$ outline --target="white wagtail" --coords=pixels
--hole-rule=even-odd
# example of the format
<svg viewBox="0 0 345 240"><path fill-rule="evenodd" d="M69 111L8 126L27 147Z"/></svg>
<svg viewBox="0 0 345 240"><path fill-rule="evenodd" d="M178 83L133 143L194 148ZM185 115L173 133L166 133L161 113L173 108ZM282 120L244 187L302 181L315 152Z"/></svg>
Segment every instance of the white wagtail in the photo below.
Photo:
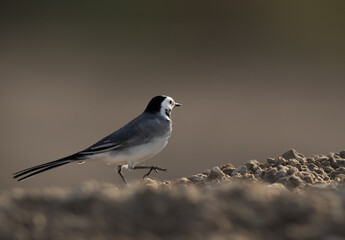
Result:
<svg viewBox="0 0 345 240"><path fill-rule="evenodd" d="M171 112L174 107L181 106L181 104L175 102L171 97L165 96L157 96L151 99L144 112L121 128L113 133L107 136L88 148L84 150L58 160L25 169L14 174L13 178L19 178L18 181L22 181L35 175L43 172L72 162L97 161L104 162L108 164L117 166L117 171L125 183L127 183L122 173L123 166L131 170L136 169L150 169L143 178L147 176L154 170L167 171L167 169L156 166L136 166L136 164L152 157L161 151L166 145L171 134L172 129Z"/></svg>

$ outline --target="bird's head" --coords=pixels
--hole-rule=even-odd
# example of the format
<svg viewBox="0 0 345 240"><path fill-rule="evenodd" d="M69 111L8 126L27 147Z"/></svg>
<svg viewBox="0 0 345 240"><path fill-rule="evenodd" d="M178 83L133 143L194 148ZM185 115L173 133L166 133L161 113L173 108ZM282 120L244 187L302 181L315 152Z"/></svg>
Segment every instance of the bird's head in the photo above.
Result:
<svg viewBox="0 0 345 240"><path fill-rule="evenodd" d="M162 117L167 118L165 119L170 120L171 116L171 112L174 107L178 107L182 105L180 104L175 102L172 98L168 96L161 95L159 96L153 97L150 101L145 110L145 112L155 114L160 113Z"/></svg>

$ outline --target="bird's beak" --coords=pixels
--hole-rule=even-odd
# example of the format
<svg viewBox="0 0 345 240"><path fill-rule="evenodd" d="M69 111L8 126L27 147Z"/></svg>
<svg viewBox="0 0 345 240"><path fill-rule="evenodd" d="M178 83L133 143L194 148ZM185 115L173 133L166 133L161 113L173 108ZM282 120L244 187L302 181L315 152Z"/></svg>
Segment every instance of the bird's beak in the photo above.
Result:
<svg viewBox="0 0 345 240"><path fill-rule="evenodd" d="M178 107L183 105L179 103L175 103L175 107Z"/></svg>

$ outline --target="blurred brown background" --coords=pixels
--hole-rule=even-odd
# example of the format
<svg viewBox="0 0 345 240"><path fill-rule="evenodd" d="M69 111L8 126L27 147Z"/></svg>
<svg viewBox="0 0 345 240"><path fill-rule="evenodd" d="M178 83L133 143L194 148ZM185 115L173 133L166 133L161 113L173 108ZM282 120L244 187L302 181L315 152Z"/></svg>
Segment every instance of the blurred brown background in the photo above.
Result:
<svg viewBox="0 0 345 240"><path fill-rule="evenodd" d="M72 164L43 174L19 184L11 178L13 172L38 164L53 160L86 148L102 137L117 129L143 111L150 98L159 94L167 94L184 105L173 112L174 130L168 146L158 155L145 164L156 164L169 169L168 174L160 173L151 176L161 179L172 179L197 173L214 166L229 162L236 166L255 157L259 162L293 148L305 154L336 152L344 149L345 124L345 78L345 5L343 1L114 1L2 1L0 19L0 97L1 115L0 156L1 162L0 189L10 189L14 187L73 186L90 179L120 183L120 179L112 167L98 163ZM143 176L144 172L124 172L129 181Z"/></svg>

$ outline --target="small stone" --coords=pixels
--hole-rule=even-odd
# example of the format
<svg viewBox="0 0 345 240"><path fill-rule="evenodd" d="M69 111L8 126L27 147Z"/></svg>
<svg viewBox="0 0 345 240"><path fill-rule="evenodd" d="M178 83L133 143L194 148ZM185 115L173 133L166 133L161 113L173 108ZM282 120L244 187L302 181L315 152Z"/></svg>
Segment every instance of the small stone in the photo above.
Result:
<svg viewBox="0 0 345 240"><path fill-rule="evenodd" d="M328 174L329 173L333 172L333 170L330 166L327 166L323 167L324 172Z"/></svg>
<svg viewBox="0 0 345 240"><path fill-rule="evenodd" d="M302 165L299 163L298 163L294 166L300 171L302 171Z"/></svg>
<svg viewBox="0 0 345 240"><path fill-rule="evenodd" d="M318 169L318 166L313 163L310 163L307 165L309 170L312 171L314 171Z"/></svg>
<svg viewBox="0 0 345 240"><path fill-rule="evenodd" d="M275 164L276 163L276 159L274 158L267 158L267 163L271 164Z"/></svg>
<svg viewBox="0 0 345 240"><path fill-rule="evenodd" d="M227 168L231 168L235 169L235 167L230 163L228 163L223 165L219 168L223 171L223 169Z"/></svg>
<svg viewBox="0 0 345 240"><path fill-rule="evenodd" d="M261 179L263 175L263 170L260 168L258 168L255 172L254 176L256 177L254 178Z"/></svg>
<svg viewBox="0 0 345 240"><path fill-rule="evenodd" d="M320 176L314 171L311 171L311 174L316 178Z"/></svg>
<svg viewBox="0 0 345 240"><path fill-rule="evenodd" d="M345 174L338 174L334 180L338 182L344 183L345 181Z"/></svg>
<svg viewBox="0 0 345 240"><path fill-rule="evenodd" d="M336 175L341 174L345 174L345 167L340 167L335 171Z"/></svg>
<svg viewBox="0 0 345 240"><path fill-rule="evenodd" d="M278 165L278 170L283 170L287 171L289 168L286 166L282 165Z"/></svg>
<svg viewBox="0 0 345 240"><path fill-rule="evenodd" d="M304 183L303 182L300 178L295 175L290 175L292 176L288 177L286 184L287 187L290 188L295 188L300 186Z"/></svg>
<svg viewBox="0 0 345 240"><path fill-rule="evenodd" d="M235 178L242 178L242 175L238 172L233 173L235 172L233 172L231 176Z"/></svg>
<svg viewBox="0 0 345 240"><path fill-rule="evenodd" d="M345 167L345 159L339 159L336 161L339 166L341 167Z"/></svg>
<svg viewBox="0 0 345 240"><path fill-rule="evenodd" d="M330 161L329 163L328 159L324 159L326 160L321 161L321 165L324 166L330 166Z"/></svg>
<svg viewBox="0 0 345 240"><path fill-rule="evenodd" d="M211 170L209 169L207 169L203 171L202 174L207 175L208 176Z"/></svg>
<svg viewBox="0 0 345 240"><path fill-rule="evenodd" d="M259 167L259 162L256 160L252 160L248 161L245 165L247 168L249 170L253 172L255 172Z"/></svg>
<svg viewBox="0 0 345 240"><path fill-rule="evenodd" d="M238 173L242 175L245 175L243 174L247 173L247 167L246 166L242 166L236 169L232 172L232 176Z"/></svg>
<svg viewBox="0 0 345 240"><path fill-rule="evenodd" d="M236 169L235 168L231 168L230 167L222 169L223 172L228 175L231 176L232 172Z"/></svg>
<svg viewBox="0 0 345 240"><path fill-rule="evenodd" d="M277 169L275 168L273 168L269 170L264 173L264 180L269 181L267 182L273 183L275 180L275 176L277 172Z"/></svg>
<svg viewBox="0 0 345 240"><path fill-rule="evenodd" d="M330 166L333 168L338 168L339 166L339 165L336 160L334 156L331 157L327 160L330 162Z"/></svg>
<svg viewBox="0 0 345 240"><path fill-rule="evenodd" d="M224 165L219 168L226 174L230 176L231 176L232 172L236 169L235 168L231 163L228 163Z"/></svg>
<svg viewBox="0 0 345 240"><path fill-rule="evenodd" d="M225 178L226 178L224 173L219 167L215 167L213 168L212 168L209 175L208 174L208 179L210 180L214 180L216 179L221 180Z"/></svg>
<svg viewBox="0 0 345 240"><path fill-rule="evenodd" d="M283 154L282 155L283 158L288 160L291 159L296 159L298 156L298 154L296 150L292 149L288 151Z"/></svg>
<svg viewBox="0 0 345 240"><path fill-rule="evenodd" d="M292 166L296 166L297 164L301 165L300 164L296 159L289 159L288 162L288 164Z"/></svg>
<svg viewBox="0 0 345 240"><path fill-rule="evenodd" d="M274 180L277 181L281 178L286 177L287 173L286 170L279 170L275 175Z"/></svg>
<svg viewBox="0 0 345 240"><path fill-rule="evenodd" d="M287 185L288 177L283 177L279 179L276 183L280 183L284 185L285 187Z"/></svg>
<svg viewBox="0 0 345 240"><path fill-rule="evenodd" d="M304 182L305 180L306 182L311 184L315 182L314 181L311 175L305 175L303 178Z"/></svg>
<svg viewBox="0 0 345 240"><path fill-rule="evenodd" d="M294 173L298 172L298 169L296 167L292 167L288 169L287 174L290 175L294 174Z"/></svg>
<svg viewBox="0 0 345 240"><path fill-rule="evenodd" d="M254 175L249 173L245 173L243 177L245 179L249 182L255 182L256 180L256 179Z"/></svg>
<svg viewBox="0 0 345 240"><path fill-rule="evenodd" d="M207 175L201 174L198 174L190 176L189 175L188 180L189 180L194 183L198 184L202 184L205 183L205 179L207 178Z"/></svg>
<svg viewBox="0 0 345 240"><path fill-rule="evenodd" d="M301 172L296 172L295 175L300 178L303 179L304 177L303 173Z"/></svg>
<svg viewBox="0 0 345 240"><path fill-rule="evenodd" d="M327 156L320 156L315 159L316 161L321 162L328 159Z"/></svg>
<svg viewBox="0 0 345 240"><path fill-rule="evenodd" d="M307 162L307 160L306 159L301 157L297 157L296 159L301 165L305 165Z"/></svg>
<svg viewBox="0 0 345 240"><path fill-rule="evenodd" d="M333 152L329 152L327 155L329 158L334 157L335 153Z"/></svg>
<svg viewBox="0 0 345 240"><path fill-rule="evenodd" d="M275 158L267 158L267 162L269 165L273 165L275 166L280 165L284 165L286 164L286 160L280 156L279 156Z"/></svg>
<svg viewBox="0 0 345 240"><path fill-rule="evenodd" d="M345 151L342 151L338 154L343 158L345 158Z"/></svg>
<svg viewBox="0 0 345 240"><path fill-rule="evenodd" d="M324 168L320 168L314 171L319 175L324 176L322 175L327 175L323 169Z"/></svg>
<svg viewBox="0 0 345 240"><path fill-rule="evenodd" d="M271 164L270 164L266 162L267 163L261 164L260 163L260 168L264 170L269 169L267 168L271 167Z"/></svg>

